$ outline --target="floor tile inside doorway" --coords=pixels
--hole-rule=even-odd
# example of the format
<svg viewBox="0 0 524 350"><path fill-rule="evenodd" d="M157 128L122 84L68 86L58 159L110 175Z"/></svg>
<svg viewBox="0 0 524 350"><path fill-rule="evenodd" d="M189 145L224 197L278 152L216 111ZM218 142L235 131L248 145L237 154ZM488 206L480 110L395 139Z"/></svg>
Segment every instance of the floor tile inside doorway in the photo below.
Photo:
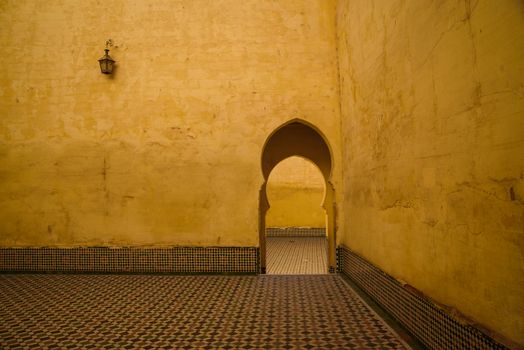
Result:
<svg viewBox="0 0 524 350"><path fill-rule="evenodd" d="M327 254L327 237L266 237L266 274L324 274L328 273Z"/></svg>

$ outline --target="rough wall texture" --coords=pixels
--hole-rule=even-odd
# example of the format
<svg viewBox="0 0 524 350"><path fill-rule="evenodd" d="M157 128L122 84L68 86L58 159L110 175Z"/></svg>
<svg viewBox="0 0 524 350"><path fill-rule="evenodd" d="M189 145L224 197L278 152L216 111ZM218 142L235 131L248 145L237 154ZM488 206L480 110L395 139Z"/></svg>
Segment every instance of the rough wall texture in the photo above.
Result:
<svg viewBox="0 0 524 350"><path fill-rule="evenodd" d="M392 275L407 282L439 302L454 307L467 316L524 345L524 7L524 3L518 0L492 1L392 1L344 0L339 2L337 17L342 117L345 210L344 243Z"/></svg>
<svg viewBox="0 0 524 350"><path fill-rule="evenodd" d="M312 163L300 157L290 157L281 162L273 169L267 183L267 192L270 208L266 215L266 227L314 227L318 228L326 226L326 215L325 211L322 207L324 196L324 179L319 169Z"/></svg>
<svg viewBox="0 0 524 350"><path fill-rule="evenodd" d="M139 1L112 0L101 3L94 0L0 1L0 116L0 246L173 245L209 245L258 246L258 192L263 181L260 165L262 147L269 133L291 118L302 118L316 125L328 138L335 155L340 154L336 58L335 1L287 1L231 0ZM115 42L110 53L118 65L117 73L110 77L100 74L97 60L103 54L104 44L109 37ZM335 168L333 182L340 183L340 169Z"/></svg>

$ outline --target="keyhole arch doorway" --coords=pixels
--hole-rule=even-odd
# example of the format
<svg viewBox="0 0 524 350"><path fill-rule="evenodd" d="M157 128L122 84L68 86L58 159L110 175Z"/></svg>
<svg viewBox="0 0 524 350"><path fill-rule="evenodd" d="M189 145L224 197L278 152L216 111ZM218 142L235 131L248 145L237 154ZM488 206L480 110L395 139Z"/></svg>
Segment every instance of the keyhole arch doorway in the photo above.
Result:
<svg viewBox="0 0 524 350"><path fill-rule="evenodd" d="M335 197L334 188L331 180L333 163L332 158L332 153L326 138L313 124L301 119L293 119L275 129L268 137L264 145L261 157L261 165L264 181L259 192L259 237L261 273L266 273L266 214L270 207L267 195L267 184L271 171L283 160L293 156L297 156L307 159L317 166L323 176L325 188L324 200L322 205L326 214L326 230L328 241L328 260L329 272L335 272L336 266L335 208Z"/></svg>

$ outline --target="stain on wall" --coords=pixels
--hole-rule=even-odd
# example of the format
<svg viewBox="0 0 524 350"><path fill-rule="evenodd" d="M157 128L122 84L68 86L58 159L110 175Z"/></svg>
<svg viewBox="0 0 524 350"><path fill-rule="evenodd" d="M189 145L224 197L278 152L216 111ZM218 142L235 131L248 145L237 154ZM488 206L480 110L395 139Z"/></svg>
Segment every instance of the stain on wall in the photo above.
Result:
<svg viewBox="0 0 524 350"><path fill-rule="evenodd" d="M465 315L515 341L524 344L524 42L524 4L520 1L359 1L341 0L339 4L337 18L341 97L341 110L344 175L344 221L342 242L390 274L414 286L438 302L455 308Z"/></svg>

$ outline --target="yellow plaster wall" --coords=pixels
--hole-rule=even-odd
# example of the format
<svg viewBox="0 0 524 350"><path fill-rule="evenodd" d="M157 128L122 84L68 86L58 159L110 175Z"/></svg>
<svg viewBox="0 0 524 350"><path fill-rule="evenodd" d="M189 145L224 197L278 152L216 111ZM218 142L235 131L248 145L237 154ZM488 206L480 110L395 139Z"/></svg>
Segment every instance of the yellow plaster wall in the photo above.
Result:
<svg viewBox="0 0 524 350"><path fill-rule="evenodd" d="M0 9L0 246L193 245L258 246L258 192L263 182L260 159L264 142L271 132L290 119L301 118L313 124L326 135L335 156L332 180L338 187L341 183L339 139L338 91L336 61L335 0L315 0L260 1L214 0L107 1L83 0L57 1L2 0ZM113 76L101 75L97 60L102 56L105 42L109 37L115 44L110 53L117 62L118 69Z"/></svg>
<svg viewBox="0 0 524 350"><path fill-rule="evenodd" d="M439 302L453 307L474 320L519 343L524 345L524 2L517 0L492 1L340 0L337 17L342 117L345 211L342 242L397 278L407 282Z"/></svg>
<svg viewBox="0 0 524 350"><path fill-rule="evenodd" d="M326 227L326 216L325 211L322 207L322 203L324 198L324 179L320 171L313 163L300 157L290 157L281 162L274 168L269 177L266 189L270 207L266 215L266 227Z"/></svg>

